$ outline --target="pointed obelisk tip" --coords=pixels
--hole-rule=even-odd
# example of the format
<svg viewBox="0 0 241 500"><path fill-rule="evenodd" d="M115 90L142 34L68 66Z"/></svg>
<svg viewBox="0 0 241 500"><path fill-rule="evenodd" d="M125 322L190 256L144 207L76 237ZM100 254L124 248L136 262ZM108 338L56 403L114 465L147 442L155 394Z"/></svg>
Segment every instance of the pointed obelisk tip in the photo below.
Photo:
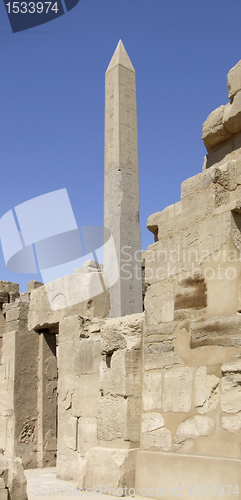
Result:
<svg viewBox="0 0 241 500"><path fill-rule="evenodd" d="M126 68L135 72L134 68L127 53L123 44L122 40L120 39L118 43L109 65L107 69L106 73L113 69L116 65L120 65L125 67Z"/></svg>

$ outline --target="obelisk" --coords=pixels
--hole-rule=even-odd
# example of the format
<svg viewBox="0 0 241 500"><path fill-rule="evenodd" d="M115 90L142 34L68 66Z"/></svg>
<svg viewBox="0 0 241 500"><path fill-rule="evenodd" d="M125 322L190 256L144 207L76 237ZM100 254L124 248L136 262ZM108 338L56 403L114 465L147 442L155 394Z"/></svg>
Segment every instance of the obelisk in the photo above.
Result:
<svg viewBox="0 0 241 500"><path fill-rule="evenodd" d="M105 176L104 225L111 231L115 244L119 268L119 279L110 289L110 317L118 317L143 311L142 310L141 250L139 216L139 182L137 128L136 95L136 88L135 71L121 40L120 39L106 72L105 85Z"/></svg>

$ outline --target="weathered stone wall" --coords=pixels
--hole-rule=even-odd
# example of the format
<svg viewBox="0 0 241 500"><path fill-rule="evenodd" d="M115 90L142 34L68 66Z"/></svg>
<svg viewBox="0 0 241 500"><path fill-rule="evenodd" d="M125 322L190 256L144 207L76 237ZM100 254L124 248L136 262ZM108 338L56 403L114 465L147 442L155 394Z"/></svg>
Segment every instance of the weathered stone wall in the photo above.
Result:
<svg viewBox="0 0 241 500"><path fill-rule="evenodd" d="M77 479L81 487L89 487L95 484L97 488L102 484L110 484L114 488L127 483L133 487L134 483L135 463L136 454L134 450L139 446L140 437L141 369L141 349L143 313L121 318L92 320L78 316L67 318L60 322L58 355L59 371L58 457L57 464L59 476L68 479Z"/></svg>
<svg viewBox="0 0 241 500"><path fill-rule="evenodd" d="M180 495L182 499L189 494L187 486L193 482L199 484L211 484L215 480L222 484L223 479L222 470L227 470L231 481L239 481L240 474L241 404L240 374L241 370L241 310L240 301L241 279L241 181L240 177L241 161L241 115L236 108L236 99L240 96L241 84L236 76L241 72L239 63L229 78L232 103L226 106L235 114L235 127L227 133L226 121L220 118L220 108L209 116L203 127L204 141L209 151L203 172L183 182L180 201L164 210L149 217L147 227L153 232L155 241L145 252L145 273L147 288L145 299L145 311L142 400L141 450L138 454L136 487L140 493L141 487L168 486L178 480L186 489ZM205 463L199 458L203 456L211 459ZM199 480L196 471L200 473Z"/></svg>
<svg viewBox="0 0 241 500"><path fill-rule="evenodd" d="M238 425L241 400L238 381L239 365L241 361L241 338L240 295L241 277L240 236L239 169L233 163L220 167L213 167L183 183L181 201L148 219L148 225L158 240L146 250L146 279L148 286L145 299L145 311L143 395L142 448L147 450L210 455L240 458L240 450L236 435L241 429ZM220 191L226 194L220 202Z"/></svg>
<svg viewBox="0 0 241 500"><path fill-rule="evenodd" d="M221 166L229 161L241 161L241 75L241 61L239 61L229 72L227 76L227 85L229 93L229 97L230 101L226 105L222 105L210 113L203 125L203 133L202 135L204 143L209 153L205 159L203 169L208 168L212 165Z"/></svg>

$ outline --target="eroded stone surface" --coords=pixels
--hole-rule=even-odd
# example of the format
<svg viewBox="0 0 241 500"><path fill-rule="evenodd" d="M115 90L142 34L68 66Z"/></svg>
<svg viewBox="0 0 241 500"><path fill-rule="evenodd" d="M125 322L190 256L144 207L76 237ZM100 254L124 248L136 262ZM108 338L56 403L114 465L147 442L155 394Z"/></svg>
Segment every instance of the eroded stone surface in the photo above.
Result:
<svg viewBox="0 0 241 500"><path fill-rule="evenodd" d="M241 337L237 336L237 332L241 326L241 316L238 314L234 314L225 317L221 316L208 319L201 319L196 321L192 321L191 326L191 345L193 348L201 346L210 345L231 346L235 346L237 347L241 345Z"/></svg>
<svg viewBox="0 0 241 500"><path fill-rule="evenodd" d="M135 485L135 474L136 452L135 450L113 449L98 447L91 449L86 455L86 473L83 486L85 488L92 488L95 484L95 489L99 490L101 485L107 485L114 489L126 487L133 488ZM108 487L106 492L108 495Z"/></svg>
<svg viewBox="0 0 241 500"><path fill-rule="evenodd" d="M168 429L164 428L159 428L161 429L154 430L151 432L147 432L142 435L142 443L143 449L147 450L150 449L154 448L158 450L167 452L171 450L172 446L172 435L170 431Z"/></svg>
<svg viewBox="0 0 241 500"><path fill-rule="evenodd" d="M142 393L143 405L143 409L146 411L153 410L161 408L162 388L162 373L158 371L144 373L143 378Z"/></svg>
<svg viewBox="0 0 241 500"><path fill-rule="evenodd" d="M203 128L202 137L205 145L208 151L220 143L223 142L231 136L224 128L223 124L223 120L224 106L222 105L210 113L208 117L203 124Z"/></svg>
<svg viewBox="0 0 241 500"><path fill-rule="evenodd" d="M219 401L219 378L214 375L207 375L205 365L197 369L195 377L195 407L197 407L199 413L206 413L215 409L216 409Z"/></svg>
<svg viewBox="0 0 241 500"><path fill-rule="evenodd" d="M237 93L241 90L241 61L239 61L234 67L229 70L227 77L227 85L229 94L229 98L232 100Z"/></svg>
<svg viewBox="0 0 241 500"><path fill-rule="evenodd" d="M186 420L179 425L174 439L174 442L178 444L183 442L189 439L197 439L203 436L208 436L214 433L215 427L215 423L210 417L206 416L200 416L198 415Z"/></svg>
<svg viewBox="0 0 241 500"><path fill-rule="evenodd" d="M241 388L240 386L222 393L221 395L220 402L222 411L228 413L236 413L240 411L241 411Z"/></svg>
<svg viewBox="0 0 241 500"><path fill-rule="evenodd" d="M162 408L164 412L172 411L175 412L189 412L191 408L192 389L193 373L194 372L193 368L187 367L177 367L169 370L165 372L163 382L163 389Z"/></svg>
<svg viewBox="0 0 241 500"><path fill-rule="evenodd" d="M241 429L241 413L236 413L238 414L230 415L221 415L220 421L223 428L224 429L230 432L234 433L238 433Z"/></svg>
<svg viewBox="0 0 241 500"><path fill-rule="evenodd" d="M150 432L159 429L164 426L164 420L161 414L156 412L151 412L153 413L145 413L142 418L142 433Z"/></svg>

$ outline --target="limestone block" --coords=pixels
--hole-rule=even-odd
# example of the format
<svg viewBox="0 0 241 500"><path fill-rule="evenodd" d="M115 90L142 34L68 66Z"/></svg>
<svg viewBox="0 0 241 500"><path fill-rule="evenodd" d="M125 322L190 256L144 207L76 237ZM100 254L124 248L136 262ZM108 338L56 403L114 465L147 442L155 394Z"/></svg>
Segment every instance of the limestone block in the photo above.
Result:
<svg viewBox="0 0 241 500"><path fill-rule="evenodd" d="M215 198L214 202L215 204L215 208L219 207L225 204L228 204L230 200L230 193L224 188L218 184L215 187Z"/></svg>
<svg viewBox="0 0 241 500"><path fill-rule="evenodd" d="M54 436L54 433L52 429L49 429L49 432L48 430L45 436L45 439L44 450L49 451L56 452L57 448L57 439L55 434Z"/></svg>
<svg viewBox="0 0 241 500"><path fill-rule="evenodd" d="M213 182L219 184L224 188L231 191L236 189L237 185L235 162L230 160L220 168L215 168L215 173L214 177Z"/></svg>
<svg viewBox="0 0 241 500"><path fill-rule="evenodd" d="M231 213L227 211L227 212L222 213L215 216L210 219L207 219L199 223L200 239L200 250L202 259L203 259L215 251L219 250L222 245L227 241L231 233L231 221L232 223Z"/></svg>
<svg viewBox="0 0 241 500"><path fill-rule="evenodd" d="M135 474L136 454L136 450L119 449L113 448L96 447L91 449L86 455L87 462L86 473L84 481L84 488L93 488L93 484L95 485L95 489L99 490L101 485L107 485L105 491L102 487L102 492L111 495L115 494L113 490L118 491L117 496L121 495L120 488L135 488Z"/></svg>
<svg viewBox="0 0 241 500"><path fill-rule="evenodd" d="M136 443L140 441L140 432L141 410L141 399L138 395L137 397L129 397L126 399L125 416L125 424L123 434L123 440L128 441L134 442Z"/></svg>
<svg viewBox="0 0 241 500"><path fill-rule="evenodd" d="M215 147L220 143L228 139L230 135L224 128L223 123L223 119L224 107L223 105L211 112L208 117L203 124L202 129L202 137L205 145L208 151Z"/></svg>
<svg viewBox="0 0 241 500"><path fill-rule="evenodd" d="M145 369L147 370L168 368L172 367L181 363L181 358L175 353L174 346L171 340L166 340L153 342L150 338L150 342L145 343L145 347L144 351L145 355Z"/></svg>
<svg viewBox="0 0 241 500"><path fill-rule="evenodd" d="M4 456L2 452L4 450L1 450L1 454L2 456L0 462L1 462L0 469L0 477L2 486L4 483L4 489L6 486L7 483L8 485L8 472L9 474L7 462L4 464L3 458Z"/></svg>
<svg viewBox="0 0 241 500"><path fill-rule="evenodd" d="M129 348L140 347L140 341L142 336L143 316L142 312L137 314L129 315L119 318L108 318L102 326L101 329L101 345L103 353L111 353L118 349Z"/></svg>
<svg viewBox="0 0 241 500"><path fill-rule="evenodd" d="M79 453L83 456L84 456L86 452L90 450L92 447L96 447L98 443L97 442L97 419L95 418L80 418L78 422L78 444L77 448Z"/></svg>
<svg viewBox="0 0 241 500"><path fill-rule="evenodd" d="M126 399L114 397L102 397L99 401L97 420L97 429L98 439L106 441L110 441L114 439L121 438L127 441L139 442L140 424L140 397L129 397Z"/></svg>
<svg viewBox="0 0 241 500"><path fill-rule="evenodd" d="M199 230L198 225L195 225L190 228L183 231L182 234L182 242L180 248L180 260L181 266L178 261L179 269L179 273L178 280L180 283L184 279L188 279L188 277L195 281L197 279L198 281L200 277L199 260Z"/></svg>
<svg viewBox="0 0 241 500"><path fill-rule="evenodd" d="M6 489L0 489L0 500L8 500L8 490Z"/></svg>
<svg viewBox="0 0 241 500"><path fill-rule="evenodd" d="M220 402L222 411L226 413L236 413L240 411L241 411L241 388L240 386L233 389L232 389L221 394Z"/></svg>
<svg viewBox="0 0 241 500"><path fill-rule="evenodd" d="M166 371L164 375L163 391L162 404L162 408L164 412L172 411L175 412L189 412L191 408L192 388L193 372L193 368L185 367L176 367Z"/></svg>
<svg viewBox="0 0 241 500"><path fill-rule="evenodd" d="M104 395L110 394L111 395L121 395L126 396L135 395L141 392L141 364L142 360L141 355L141 350L130 350L119 350L114 352L110 359L109 366L107 365L108 361L108 355L106 355L106 360L102 361L101 376L101 385Z"/></svg>
<svg viewBox="0 0 241 500"><path fill-rule="evenodd" d="M28 500L27 491L27 483L23 468L22 463L20 458L11 456L5 453L4 457L0 457L0 469L4 468L7 462L8 473L7 475L6 486L9 492L9 496L11 500Z"/></svg>
<svg viewBox="0 0 241 500"><path fill-rule="evenodd" d="M97 405L100 394L99 382L99 378L98 374L90 374L88 375L83 375L77 378L74 389L72 399L72 412L73 416L78 417L96 417L97 413Z"/></svg>
<svg viewBox="0 0 241 500"><path fill-rule="evenodd" d="M240 157L235 160L236 174L237 184L240 185L241 183L241 159Z"/></svg>
<svg viewBox="0 0 241 500"><path fill-rule="evenodd" d="M177 497L180 500L193 500L206 498L211 500L212 495L216 500L219 496L224 500L229 500L228 488L224 486L224 493L222 497L218 492L218 485L239 485L237 489L240 493L240 459L222 458L204 455L204 456L185 453L156 453L144 451L138 451L137 454L136 490L137 498L144 494L151 488L151 497L159 500L165 498L169 500ZM231 498L236 497L232 492L234 488L230 490ZM216 485L216 490L212 485Z"/></svg>
<svg viewBox="0 0 241 500"><path fill-rule="evenodd" d="M122 398L118 398L102 397L98 403L97 426L97 431L98 439L106 441L110 441L117 438L121 438L123 436L124 428L126 420L126 401Z"/></svg>
<svg viewBox="0 0 241 500"><path fill-rule="evenodd" d="M232 433L238 433L241 429L241 413L236 413L238 414L222 415L221 414L220 420L222 428Z"/></svg>
<svg viewBox="0 0 241 500"><path fill-rule="evenodd" d="M74 371L76 375L90 374L95 373L99 373L101 354L101 344L99 339L81 339L77 348L74 355Z"/></svg>
<svg viewBox="0 0 241 500"><path fill-rule="evenodd" d="M232 227L231 225L232 231L232 240L236 248L240 253L241 251L241 221L240 206L240 202L236 202L236 206L232 211ZM240 254L237 254L237 261L240 261Z"/></svg>
<svg viewBox="0 0 241 500"><path fill-rule="evenodd" d="M221 389L223 393L232 390L232 389L241 385L241 373L228 373L230 374L226 374L221 380Z"/></svg>
<svg viewBox="0 0 241 500"><path fill-rule="evenodd" d="M235 96L232 102L233 103L229 103L225 106L223 120L225 129L231 134L235 134L241 131L241 92L240 92L235 95Z"/></svg>
<svg viewBox="0 0 241 500"><path fill-rule="evenodd" d="M228 363L224 363L221 368L224 375L228 374L241 373L241 359L237 359L232 361L231 361Z"/></svg>
<svg viewBox="0 0 241 500"><path fill-rule="evenodd" d="M172 436L171 432L167 429L163 427L163 428L158 429L151 432L149 432L143 433L142 438L142 448L146 450L154 448L155 449L167 452L171 450L172 446Z"/></svg>
<svg viewBox="0 0 241 500"><path fill-rule="evenodd" d="M74 316L64 318L60 323L59 328L59 346L61 346L61 344L66 344L66 342L71 342L73 345L73 349L75 349L74 343L74 339L78 339L82 338L87 337L89 336L85 329L85 321L83 317L76 315L72 315Z"/></svg>
<svg viewBox="0 0 241 500"><path fill-rule="evenodd" d="M198 175L193 176L182 182L181 187L181 198L183 198L186 196L192 195L199 191L201 182L201 174L196 174Z"/></svg>
<svg viewBox="0 0 241 500"><path fill-rule="evenodd" d="M33 280L27 283L27 291L30 292L36 288L41 287L39 286L43 286L43 283L35 280Z"/></svg>
<svg viewBox="0 0 241 500"><path fill-rule="evenodd" d="M67 480L67 481L71 480L75 481L80 488L83 488L83 481L86 469L86 460L77 453L65 447L65 450L61 449L61 453L58 452L57 459L57 476L63 480Z"/></svg>
<svg viewBox="0 0 241 500"><path fill-rule="evenodd" d="M11 304L6 304L5 308L6 312L6 332L17 331L27 331L28 313L29 304L25 302L15 302Z"/></svg>
<svg viewBox="0 0 241 500"><path fill-rule="evenodd" d="M144 342L149 342L149 340L160 341L165 340L171 336L171 339L178 325L178 321L172 321L174 322L162 323L154 326L150 325L151 326L144 325L146 326L144 334Z"/></svg>
<svg viewBox="0 0 241 500"><path fill-rule="evenodd" d="M103 318L108 314L109 308L109 295L108 291L100 294L94 297L90 300L86 300L67 307L52 311L46 291L45 286L33 289L31 293L31 298L28 317L28 326L29 330L43 328L49 325L53 325L62 321L64 318L76 315L88 318L98 317Z"/></svg>
<svg viewBox="0 0 241 500"><path fill-rule="evenodd" d="M143 410L147 411L152 410L161 409L162 385L162 375L161 371L156 370L154 371L145 372L143 376L142 404Z"/></svg>
<svg viewBox="0 0 241 500"><path fill-rule="evenodd" d="M200 414L209 412L217 408L219 401L219 382L220 382L219 378L214 375L207 375L205 366L201 366L196 370L195 381L195 407L197 407Z"/></svg>
<svg viewBox="0 0 241 500"><path fill-rule="evenodd" d="M2 290L0 293L0 302L1 304L6 303L10 302L9 301L9 293L6 291L3 292Z"/></svg>
<svg viewBox="0 0 241 500"><path fill-rule="evenodd" d="M165 323L174 320L174 287L173 283L163 282L154 284L149 287L146 294L145 299L146 320L148 325L156 325L160 323Z"/></svg>
<svg viewBox="0 0 241 500"><path fill-rule="evenodd" d="M180 281L176 284L175 297L175 301L174 305L175 309L199 308L206 307L207 303L206 286L204 280L200 274L195 275L191 276Z"/></svg>
<svg viewBox="0 0 241 500"><path fill-rule="evenodd" d="M176 202L178 203L166 207L163 211L155 213L150 216L147 221L147 228L154 234L155 242L171 234L175 228L176 223L181 213L181 202Z"/></svg>
<svg viewBox="0 0 241 500"><path fill-rule="evenodd" d="M153 412L149 413L144 413L142 416L142 425L141 427L142 433L150 432L161 428L164 427L164 420L161 414L156 412Z"/></svg>
<svg viewBox="0 0 241 500"><path fill-rule="evenodd" d="M195 193L195 194L184 197L181 201L182 209L182 217L176 223L176 230L178 231L189 228L194 225L198 221L203 219L207 216L208 212L208 199L207 192L204 190L200 191Z"/></svg>
<svg viewBox="0 0 241 500"><path fill-rule="evenodd" d="M70 416L66 423L64 434L64 442L67 447L75 451L77 450L77 418Z"/></svg>
<svg viewBox="0 0 241 500"><path fill-rule="evenodd" d="M223 165L229 160L235 160L237 155L236 151L240 146L237 141L237 138L239 138L240 133L230 137L229 139L224 142L219 144L208 153L207 157L207 161L206 168L208 169L211 167L219 167Z"/></svg>
<svg viewBox="0 0 241 500"><path fill-rule="evenodd" d="M210 186L210 185L213 181L215 173L215 168L213 167L209 167L208 169L203 171L200 175L201 175L200 180L200 187L201 189L205 189ZM205 159L206 161L206 156Z"/></svg>
<svg viewBox="0 0 241 500"><path fill-rule="evenodd" d="M5 489L5 485L6 487L5 482L5 481L4 477L0 477L0 489Z"/></svg>
<svg viewBox="0 0 241 500"><path fill-rule="evenodd" d="M192 321L190 326L191 328L191 343L190 341L191 348L195 348L201 346L214 345L229 346L233 346L237 347L241 345L241 336L237 335L241 328L241 316L237 313L226 317L220 316L207 319L200 319Z"/></svg>
<svg viewBox="0 0 241 500"><path fill-rule="evenodd" d="M197 439L203 436L208 436L213 434L215 430L215 424L213 420L208 416L204 416L196 415L197 416L187 419L178 426L174 441L177 444L181 443L189 439Z"/></svg>
<svg viewBox="0 0 241 500"><path fill-rule="evenodd" d="M4 292L13 293L17 295L18 295L19 291L19 285L15 283L6 281L0 281L0 292Z"/></svg>
<svg viewBox="0 0 241 500"><path fill-rule="evenodd" d="M6 445L7 427L7 416L2 416L1 414L0 419L0 448L4 450L6 449Z"/></svg>
<svg viewBox="0 0 241 500"><path fill-rule="evenodd" d="M229 98L231 101L240 89L241 91L241 61L239 61L234 67L229 70L227 77L227 86L229 94Z"/></svg>
<svg viewBox="0 0 241 500"><path fill-rule="evenodd" d="M190 225L195 223L196 219L196 215L195 211L188 213L188 210L185 217L181 217L180 220L176 220L176 231L171 236L163 238L149 247L146 252L145 280L147 284L161 283L165 285L166 280L170 284L171 279L176 279L181 272L183 267L187 268L188 266L192 269L193 267L191 263L189 265L189 258L185 258L185 251L187 256L189 250L193 249L196 244L197 247L197 240L193 238L194 234L198 231L196 226L190 227ZM200 217L204 217L203 216L200 212ZM187 197L181 201L187 200ZM190 258L191 262L194 260ZM189 227L190 229L185 229Z"/></svg>

